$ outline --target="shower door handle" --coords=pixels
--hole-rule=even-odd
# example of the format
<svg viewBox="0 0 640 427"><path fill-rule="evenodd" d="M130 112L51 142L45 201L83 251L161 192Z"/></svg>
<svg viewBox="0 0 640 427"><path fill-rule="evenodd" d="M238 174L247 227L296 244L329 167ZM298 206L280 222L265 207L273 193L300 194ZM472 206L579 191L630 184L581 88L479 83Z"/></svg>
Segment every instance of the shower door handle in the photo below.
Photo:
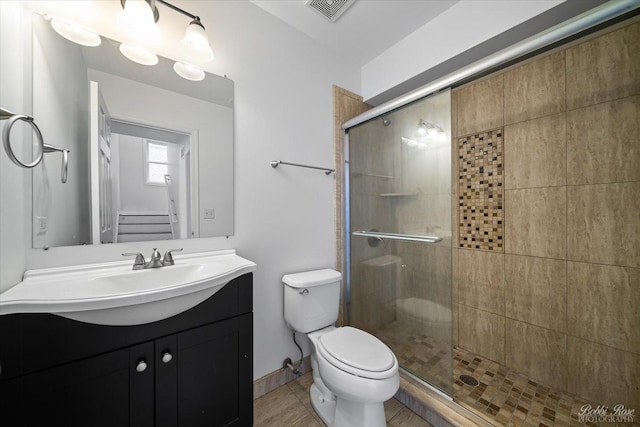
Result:
<svg viewBox="0 0 640 427"><path fill-rule="evenodd" d="M442 238L434 236L422 235L417 235L394 233L390 233L367 231L354 231L351 235L373 238L387 239L407 241L412 241L428 243L437 243L443 240Z"/></svg>

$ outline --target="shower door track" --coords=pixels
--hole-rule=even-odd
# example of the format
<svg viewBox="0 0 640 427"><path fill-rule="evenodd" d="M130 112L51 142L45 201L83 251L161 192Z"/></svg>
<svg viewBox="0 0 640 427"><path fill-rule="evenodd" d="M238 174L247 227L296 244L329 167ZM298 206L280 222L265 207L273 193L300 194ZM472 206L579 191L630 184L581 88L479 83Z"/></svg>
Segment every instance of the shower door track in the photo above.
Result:
<svg viewBox="0 0 640 427"><path fill-rule="evenodd" d="M353 127L411 103L446 88L451 87L457 83L480 74L485 71L519 58L576 34L580 32L630 12L640 7L640 3L636 0L612 0L536 35L530 37L477 61L406 94L371 109L345 122L341 127L346 131Z"/></svg>

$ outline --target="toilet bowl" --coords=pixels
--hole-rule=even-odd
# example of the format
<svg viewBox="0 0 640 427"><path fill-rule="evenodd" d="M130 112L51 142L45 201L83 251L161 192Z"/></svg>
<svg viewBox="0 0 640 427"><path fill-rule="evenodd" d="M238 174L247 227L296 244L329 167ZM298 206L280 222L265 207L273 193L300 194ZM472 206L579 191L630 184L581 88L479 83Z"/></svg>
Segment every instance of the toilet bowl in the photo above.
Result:
<svg viewBox="0 0 640 427"><path fill-rule="evenodd" d="M338 328L332 325L337 319L341 276L339 272L327 269L283 276L285 291L285 320L295 331L306 333L312 345L311 362L314 380L310 390L312 407L329 427L382 427L386 425L383 402L393 397L399 387L398 361L392 351L376 337L364 331L347 326Z"/></svg>

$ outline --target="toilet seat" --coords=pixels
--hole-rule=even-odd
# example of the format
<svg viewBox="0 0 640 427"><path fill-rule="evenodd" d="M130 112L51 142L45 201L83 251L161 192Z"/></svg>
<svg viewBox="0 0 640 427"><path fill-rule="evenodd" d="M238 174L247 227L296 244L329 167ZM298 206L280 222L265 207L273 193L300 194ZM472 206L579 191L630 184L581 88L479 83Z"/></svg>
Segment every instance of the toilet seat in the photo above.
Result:
<svg viewBox="0 0 640 427"><path fill-rule="evenodd" d="M398 365L395 356L387 346L374 336L361 330L349 326L336 329L319 337L317 348L319 354L332 365L339 369L356 376L373 379L383 379L388 378L396 374Z"/></svg>

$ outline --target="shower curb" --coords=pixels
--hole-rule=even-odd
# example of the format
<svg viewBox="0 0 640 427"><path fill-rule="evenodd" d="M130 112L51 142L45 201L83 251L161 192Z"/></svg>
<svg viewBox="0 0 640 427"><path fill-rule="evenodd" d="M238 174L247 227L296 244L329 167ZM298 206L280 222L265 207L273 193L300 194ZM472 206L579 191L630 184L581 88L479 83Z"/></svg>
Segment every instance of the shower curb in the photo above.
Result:
<svg viewBox="0 0 640 427"><path fill-rule="evenodd" d="M431 424L435 427L469 427L473 426L488 427L492 427L493 425L454 402L431 390L421 383L402 371L400 374L400 388L394 397L423 419Z"/></svg>

